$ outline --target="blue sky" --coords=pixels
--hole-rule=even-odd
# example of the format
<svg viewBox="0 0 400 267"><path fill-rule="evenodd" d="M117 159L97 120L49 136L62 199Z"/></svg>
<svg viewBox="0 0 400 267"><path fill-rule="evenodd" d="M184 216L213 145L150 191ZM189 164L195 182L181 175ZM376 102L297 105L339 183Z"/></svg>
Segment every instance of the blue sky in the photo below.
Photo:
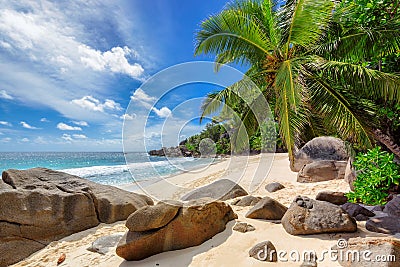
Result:
<svg viewBox="0 0 400 267"><path fill-rule="evenodd" d="M124 116L134 128L138 113L124 115L131 100L131 106L137 109L147 107L146 100L155 99L149 92L139 89L142 83L157 72L176 64L196 60L212 61L212 57L194 57L194 35L201 21L211 14L219 12L228 1L216 0L189 1L181 0L133 0L62 0L56 1L0 0L0 151L122 151L121 135ZM166 141L165 145L172 145L180 139L197 132L202 128L195 119L188 121L187 115L196 118L199 114L200 97L218 87L198 84L181 86L172 93L163 97L150 110L147 122L150 128L147 138L160 138L156 125L164 124L167 118L174 119L168 123L186 125L180 134ZM196 97L185 109L174 110L179 104ZM149 148L154 148L159 144L155 143Z"/></svg>

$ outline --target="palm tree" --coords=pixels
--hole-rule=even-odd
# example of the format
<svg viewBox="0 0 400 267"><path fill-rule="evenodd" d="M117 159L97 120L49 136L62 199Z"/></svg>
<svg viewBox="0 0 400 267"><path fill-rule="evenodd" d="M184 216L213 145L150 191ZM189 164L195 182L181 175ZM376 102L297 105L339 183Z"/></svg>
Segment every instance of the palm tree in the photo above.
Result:
<svg viewBox="0 0 400 267"><path fill-rule="evenodd" d="M233 63L249 66L246 75L260 87L264 96L274 102L274 112L279 125L279 133L288 150L290 159L293 165L293 158L297 145L306 138L306 134L314 132L318 135L318 129L330 129L343 139L355 142L365 147L371 146L372 129L375 123L373 113L374 109L373 102L365 99L381 98L400 102L400 80L399 76L370 69L362 64L363 59L375 53L387 54L400 48L400 31L399 23L389 23L382 27L371 29L355 28L347 29L336 22L335 17L337 13L334 2L327 0L289 0L279 6L280 1L268 0L262 1L249 0L230 3L220 13L209 17L201 23L201 29L197 32L195 54L215 54L216 71L224 64ZM232 105L239 100L235 89L246 83L246 79L210 96L203 106L203 116L213 114L222 103ZM254 129L254 117L249 110L241 114L250 134Z"/></svg>

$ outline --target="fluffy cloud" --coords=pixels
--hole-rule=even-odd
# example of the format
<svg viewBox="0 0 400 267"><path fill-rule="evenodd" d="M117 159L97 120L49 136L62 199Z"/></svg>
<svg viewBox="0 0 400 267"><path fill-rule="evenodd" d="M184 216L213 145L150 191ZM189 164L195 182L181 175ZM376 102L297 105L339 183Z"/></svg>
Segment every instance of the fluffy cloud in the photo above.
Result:
<svg viewBox="0 0 400 267"><path fill-rule="evenodd" d="M12 124L6 121L0 121L0 125L7 126L11 127L12 125Z"/></svg>
<svg viewBox="0 0 400 267"><path fill-rule="evenodd" d="M51 122L46 118L41 118L40 121L43 122Z"/></svg>
<svg viewBox="0 0 400 267"><path fill-rule="evenodd" d="M80 127L71 126L64 123L58 123L57 126L58 129L65 131L82 131L82 128Z"/></svg>
<svg viewBox="0 0 400 267"><path fill-rule="evenodd" d="M31 141L27 138L24 138L20 140L23 142L27 142Z"/></svg>
<svg viewBox="0 0 400 267"><path fill-rule="evenodd" d="M72 135L67 134L63 134L63 136L61 138L69 142L73 141L72 137L70 136Z"/></svg>
<svg viewBox="0 0 400 267"><path fill-rule="evenodd" d="M85 139L88 137L82 134L75 134L72 136L76 139Z"/></svg>
<svg viewBox="0 0 400 267"><path fill-rule="evenodd" d="M135 91L131 97L131 100L139 103L145 107L145 108L150 109L156 113L160 118L166 118L172 115L172 114L171 110L167 107L163 107L159 109L153 106L153 105L156 100L156 98L148 95L140 88Z"/></svg>
<svg viewBox="0 0 400 267"><path fill-rule="evenodd" d="M80 99L75 99L70 102L85 109L86 109L94 111L105 112L105 110L109 110L111 111L115 110L119 111L122 110L120 104L115 102L115 101L108 99L104 100L106 101L102 103L97 99L91 96L85 96Z"/></svg>
<svg viewBox="0 0 400 267"><path fill-rule="evenodd" d="M32 126L29 124L23 121L22 122L21 120L20 125L22 125L23 128L30 129L39 129L39 128Z"/></svg>
<svg viewBox="0 0 400 267"><path fill-rule="evenodd" d="M85 127L89 126L87 122L85 121L72 121L72 123L73 123L80 126L85 126Z"/></svg>
<svg viewBox="0 0 400 267"><path fill-rule="evenodd" d="M167 107L163 107L160 109L158 109L154 107L151 109L161 118L165 118L169 117L172 113L170 109Z"/></svg>
<svg viewBox="0 0 400 267"><path fill-rule="evenodd" d="M0 90L0 98L8 100L10 100L14 99L8 92L4 90Z"/></svg>
<svg viewBox="0 0 400 267"><path fill-rule="evenodd" d="M104 71L108 70L114 73L121 73L126 74L134 78L138 78L143 75L144 69L139 63L129 64L127 57L131 57L138 54L134 53L129 47L125 46L123 48L119 47L112 47L110 51L103 52L94 49L86 45L80 45L78 48L79 53L81 62L86 66L96 71Z"/></svg>
<svg viewBox="0 0 400 267"><path fill-rule="evenodd" d="M136 114L132 113L134 114L124 114L121 116L120 117L121 119L126 120L134 120L136 118Z"/></svg>

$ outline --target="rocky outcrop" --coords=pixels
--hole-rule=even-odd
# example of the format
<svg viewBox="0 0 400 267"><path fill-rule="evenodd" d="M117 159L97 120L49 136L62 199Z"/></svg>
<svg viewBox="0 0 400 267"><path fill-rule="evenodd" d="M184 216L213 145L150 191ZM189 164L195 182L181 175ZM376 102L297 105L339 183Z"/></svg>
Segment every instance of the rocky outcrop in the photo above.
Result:
<svg viewBox="0 0 400 267"><path fill-rule="evenodd" d="M304 165L302 169L298 172L297 181L302 183L315 182L319 182L340 179L344 179L345 169L348 162L342 161L324 160L320 160Z"/></svg>
<svg viewBox="0 0 400 267"><path fill-rule="evenodd" d="M146 231L127 232L117 246L116 251L117 255L127 260L140 260L148 257L152 255L167 251L176 250L199 245L225 229L227 222L238 217L232 210L230 206L223 202L219 201L213 201L210 199L199 199L188 203L184 206L179 208L178 212L174 219L164 226L157 229ZM139 209L137 213L142 212Z"/></svg>
<svg viewBox="0 0 400 267"><path fill-rule="evenodd" d="M230 204L237 206L253 206L257 204L261 199L261 197L257 197L249 195L250 196L244 196L243 198L235 200Z"/></svg>
<svg viewBox="0 0 400 267"><path fill-rule="evenodd" d="M357 229L356 221L340 207L328 202L309 199L310 198L297 196L283 217L281 221L284 228L289 234L296 235L301 235L325 233L350 232L355 232Z"/></svg>
<svg viewBox="0 0 400 267"><path fill-rule="evenodd" d="M187 149L185 145L179 145L181 146L173 147L168 147L170 148L164 147L158 150L151 150L147 153L151 156L158 156L177 157L189 157L193 156L191 152Z"/></svg>
<svg viewBox="0 0 400 267"><path fill-rule="evenodd" d="M339 248L336 244L331 250L338 251L336 255L345 255L342 257L338 257L338 261L341 266L348 267L395 267L399 266L398 260L400 257L400 241L396 239L376 237L372 237L364 238L359 237L355 238L350 238L346 243L345 248Z"/></svg>
<svg viewBox="0 0 400 267"><path fill-rule="evenodd" d="M281 220L283 216L287 210L287 208L280 203L273 199L268 197L265 197L259 201L255 206L246 213L245 217L255 219L277 220Z"/></svg>
<svg viewBox="0 0 400 267"><path fill-rule="evenodd" d="M186 201L203 198L210 198L216 200L227 200L242 196L248 195L248 193L239 185L232 181L228 179L222 179L214 182L210 184L196 189L188 193L181 198L181 200Z"/></svg>
<svg viewBox="0 0 400 267"><path fill-rule="evenodd" d="M282 189L285 188L281 183L277 182L272 182L274 183L270 183L265 186L265 188L268 192L272 193Z"/></svg>
<svg viewBox="0 0 400 267"><path fill-rule="evenodd" d="M255 246L251 248L249 252L249 256L261 261L274 262L278 261L277 260L277 251L274 245L269 241L265 241L255 245Z"/></svg>
<svg viewBox="0 0 400 267"><path fill-rule="evenodd" d="M375 232L387 234L393 234L400 233L400 217L390 216L386 216L388 217L381 217L373 218L369 219L366 223L366 229L370 231Z"/></svg>
<svg viewBox="0 0 400 267"><path fill-rule="evenodd" d="M303 166L313 162L322 160L341 161L347 161L349 157L348 150L344 142L340 139L332 137L318 137L313 139L304 145L295 155L294 160L294 164L291 164L292 171L299 172L303 167Z"/></svg>
<svg viewBox="0 0 400 267"><path fill-rule="evenodd" d="M329 202L336 205L342 205L346 203L347 203L348 199L345 195L345 193L341 192L323 191L322 191L317 194L316 199L317 200Z"/></svg>
<svg viewBox="0 0 400 267"><path fill-rule="evenodd" d="M64 173L42 168L36 168L24 171L14 170L8 170L3 172L0 184L0 250L3 254L0 258L0 266L5 266L19 261L45 246L50 242L80 231L96 226L101 222L108 223L126 219L132 212L141 207L153 204L152 200L146 196L140 195L109 186L102 185L74 176Z"/></svg>
<svg viewBox="0 0 400 267"><path fill-rule="evenodd" d="M343 210L345 210L347 213L358 221L364 221L368 220L369 217L371 217L375 216L375 213L357 204L353 203L346 203L341 206Z"/></svg>

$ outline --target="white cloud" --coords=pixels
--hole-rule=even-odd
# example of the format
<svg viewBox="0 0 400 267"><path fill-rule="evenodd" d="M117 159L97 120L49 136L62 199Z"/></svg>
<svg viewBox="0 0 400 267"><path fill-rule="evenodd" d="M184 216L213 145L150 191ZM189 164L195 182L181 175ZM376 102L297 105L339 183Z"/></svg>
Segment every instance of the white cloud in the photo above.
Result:
<svg viewBox="0 0 400 267"><path fill-rule="evenodd" d="M127 57L138 55L125 45L123 48L119 47L114 47L107 51L103 52L94 49L86 45L81 44L83 45L79 45L78 50L80 57L81 62L86 66L96 71L104 71L108 70L114 73L121 73L129 75L133 78L137 79L141 77L144 71L143 67L139 63L129 64Z"/></svg>
<svg viewBox="0 0 400 267"><path fill-rule="evenodd" d="M31 141L27 138L24 138L20 140L23 142L27 142Z"/></svg>
<svg viewBox="0 0 400 267"><path fill-rule="evenodd" d="M161 118L166 118L172 114L171 110L167 107L163 107L160 109L158 109L154 107L151 109Z"/></svg>
<svg viewBox="0 0 400 267"><path fill-rule="evenodd" d="M14 99L8 92L4 90L0 90L0 98L8 100L10 100Z"/></svg>
<svg viewBox="0 0 400 267"><path fill-rule="evenodd" d="M65 131L82 131L82 128L80 127L71 126L64 123L58 123L57 126L58 129Z"/></svg>
<svg viewBox="0 0 400 267"><path fill-rule="evenodd" d="M131 97L131 100L136 101L138 101L143 102L141 101L147 102L151 102L156 100L156 98L154 97L152 97L145 93L142 89L138 88L133 94Z"/></svg>
<svg viewBox="0 0 400 267"><path fill-rule="evenodd" d="M153 107L153 105L156 100L156 98L148 95L140 88L135 91L131 97L131 100L134 101L138 102L144 106L145 108L153 110L160 118L165 118L169 116L171 116L172 112L171 111L168 107L163 107L160 109Z"/></svg>
<svg viewBox="0 0 400 267"><path fill-rule="evenodd" d="M61 138L65 140L71 142L69 141L73 141L72 137L70 136L72 135L67 134L63 134L63 136Z"/></svg>
<svg viewBox="0 0 400 267"><path fill-rule="evenodd" d="M12 124L6 121L0 121L0 125L8 126L11 127L12 125Z"/></svg>
<svg viewBox="0 0 400 267"><path fill-rule="evenodd" d="M115 102L115 101L108 99L106 99L104 103L102 103L97 99L92 96L85 96L80 99L75 99L70 102L85 109L86 109L94 111L105 112L105 110L109 110L111 111L115 110L119 111L122 110L120 104Z"/></svg>
<svg viewBox="0 0 400 267"><path fill-rule="evenodd" d="M85 121L72 121L72 123L73 123L80 126L85 126L85 127L89 126L87 122Z"/></svg>
<svg viewBox="0 0 400 267"><path fill-rule="evenodd" d="M85 139L88 137L86 135L80 134L73 134L73 137L76 139Z"/></svg>
<svg viewBox="0 0 400 267"><path fill-rule="evenodd" d="M51 122L46 118L41 118L40 121L43 122Z"/></svg>
<svg viewBox="0 0 400 267"><path fill-rule="evenodd" d="M0 139L0 142L7 143L11 141L12 139L8 137Z"/></svg>
<svg viewBox="0 0 400 267"><path fill-rule="evenodd" d="M132 113L134 114L124 114L121 116L120 117L121 119L126 120L134 120L136 118L136 114Z"/></svg>
<svg viewBox="0 0 400 267"><path fill-rule="evenodd" d="M29 124L23 121L22 122L21 120L20 125L22 125L23 128L30 129L39 129L39 128L32 126Z"/></svg>

